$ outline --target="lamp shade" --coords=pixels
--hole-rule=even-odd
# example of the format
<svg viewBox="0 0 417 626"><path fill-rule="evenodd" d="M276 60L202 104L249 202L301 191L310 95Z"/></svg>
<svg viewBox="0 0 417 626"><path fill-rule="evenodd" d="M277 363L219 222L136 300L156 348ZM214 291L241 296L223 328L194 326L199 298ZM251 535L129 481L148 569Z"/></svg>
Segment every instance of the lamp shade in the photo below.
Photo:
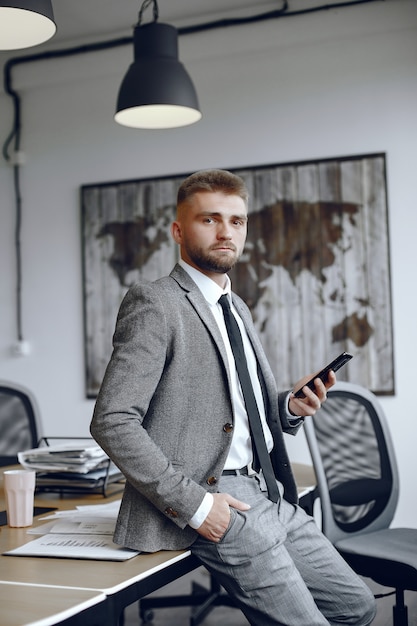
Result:
<svg viewBox="0 0 417 626"><path fill-rule="evenodd" d="M8 0L4 2L0 2L0 49L5 50L22 49L43 43L49 39L55 34L56 30L51 0Z"/></svg>
<svg viewBox="0 0 417 626"><path fill-rule="evenodd" d="M178 59L178 34L176 29L171 25L154 22L149 24L136 26L134 32L134 61L130 66L123 80L119 91L115 119L119 124L130 127L150 129L182 127L196 122L202 118L196 92L190 77Z"/></svg>

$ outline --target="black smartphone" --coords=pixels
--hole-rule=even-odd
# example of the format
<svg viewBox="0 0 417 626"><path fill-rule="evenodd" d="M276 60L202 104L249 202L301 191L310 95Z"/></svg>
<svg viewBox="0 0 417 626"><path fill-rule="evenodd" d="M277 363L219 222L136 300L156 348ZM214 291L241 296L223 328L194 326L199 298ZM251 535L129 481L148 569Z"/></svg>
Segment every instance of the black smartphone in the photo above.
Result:
<svg viewBox="0 0 417 626"><path fill-rule="evenodd" d="M331 370L335 372L345 365L349 360L353 358L353 355L347 352L344 352L327 365L320 371L311 378L304 386L308 386L311 390L315 391L314 380L319 377L324 383L327 381L328 375ZM304 397L304 393L303 393L302 388L293 395L297 398L301 398Z"/></svg>

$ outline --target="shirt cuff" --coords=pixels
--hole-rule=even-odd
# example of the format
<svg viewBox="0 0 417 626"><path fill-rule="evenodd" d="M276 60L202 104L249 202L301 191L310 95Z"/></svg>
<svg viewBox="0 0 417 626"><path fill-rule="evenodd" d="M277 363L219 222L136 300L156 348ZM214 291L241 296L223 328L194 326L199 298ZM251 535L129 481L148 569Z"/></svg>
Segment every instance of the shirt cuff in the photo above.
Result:
<svg viewBox="0 0 417 626"><path fill-rule="evenodd" d="M294 414L290 412L289 405L290 398L291 392L289 392L285 403L286 415L287 420L291 427L292 426L297 426L304 418L301 416L294 415Z"/></svg>
<svg viewBox="0 0 417 626"><path fill-rule="evenodd" d="M195 530L199 528L203 523L208 515L213 505L214 499L211 493L207 492L204 497L202 502L196 512L193 516L189 522L189 526Z"/></svg>

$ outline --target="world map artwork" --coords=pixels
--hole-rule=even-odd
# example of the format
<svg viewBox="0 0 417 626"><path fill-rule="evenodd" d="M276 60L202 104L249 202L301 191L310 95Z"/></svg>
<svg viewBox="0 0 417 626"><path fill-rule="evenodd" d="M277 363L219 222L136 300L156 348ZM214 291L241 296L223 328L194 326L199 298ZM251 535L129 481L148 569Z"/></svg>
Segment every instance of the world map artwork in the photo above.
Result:
<svg viewBox="0 0 417 626"><path fill-rule="evenodd" d="M272 166L256 169L233 170L244 178L250 193L248 236L243 254L230 275L234 289L248 305L280 388L289 388L303 375L316 371L342 351L349 350L355 357L339 377L363 384L378 393L393 393L393 380L388 240L383 156L371 157L286 166ZM170 236L170 224L174 218L176 190L183 177L147 181L121 182L111 186L83 187L84 274L85 278L87 361L87 395L93 396L97 393L104 370L111 353L111 339L120 301L131 284L138 280L153 280L170 272L177 259L178 251Z"/></svg>
<svg viewBox="0 0 417 626"><path fill-rule="evenodd" d="M295 289L303 273L307 274L315 291L319 293L321 298L325 299L327 278L325 269L335 265L338 260L334 249L342 251L343 239L343 222L345 217L353 226L359 209L357 205L346 203L317 203L313 205L306 203L293 203L287 202L265 207L251 216L247 247L243 256L234 271L239 292L250 308L255 319L260 319L257 310L258 303L262 301L270 288L268 285L274 274L274 270L280 268L288 275ZM361 309L366 302L358 302L359 307L330 329L333 341L345 341L349 339L358 347L364 346L374 331L365 314L361 314ZM334 302L345 298L344 291L335 289L329 298ZM276 233L277 229L282 229L281 235L271 240L271 234ZM269 318L264 318L260 331L264 331Z"/></svg>
<svg viewBox="0 0 417 626"><path fill-rule="evenodd" d="M156 219L152 221L148 218L139 217L136 221L118 222L107 222L101 229L97 235L98 238L110 236L113 242L113 251L107 261L110 267L117 277L122 287L129 287L128 277L130 272L143 269L153 256L160 252L162 246L168 243L170 239L169 230L169 224L171 220L160 220Z"/></svg>

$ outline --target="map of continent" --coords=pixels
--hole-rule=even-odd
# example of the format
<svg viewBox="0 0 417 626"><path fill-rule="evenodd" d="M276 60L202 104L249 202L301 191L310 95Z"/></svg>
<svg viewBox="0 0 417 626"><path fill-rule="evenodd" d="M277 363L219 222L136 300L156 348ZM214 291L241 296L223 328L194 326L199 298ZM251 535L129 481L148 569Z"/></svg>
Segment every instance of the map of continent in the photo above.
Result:
<svg viewBox="0 0 417 626"><path fill-rule="evenodd" d="M272 277L274 268L283 268L290 278L295 288L302 273L306 272L312 282L311 288L321 293L324 299L322 287L329 281L324 270L339 262L343 254L343 225L346 221L355 227L355 218L360 208L353 203L335 203L279 202L250 214L248 240L243 257L233 271L232 276L238 292L248 305L257 320L257 304L263 297L268 281ZM365 315L361 316L358 312L354 312L342 319L332 330L333 340L340 341L350 339L358 346L365 345L373 331ZM342 300L346 295L336 288L331 295L332 300ZM339 252L339 258L336 257L335 249Z"/></svg>

